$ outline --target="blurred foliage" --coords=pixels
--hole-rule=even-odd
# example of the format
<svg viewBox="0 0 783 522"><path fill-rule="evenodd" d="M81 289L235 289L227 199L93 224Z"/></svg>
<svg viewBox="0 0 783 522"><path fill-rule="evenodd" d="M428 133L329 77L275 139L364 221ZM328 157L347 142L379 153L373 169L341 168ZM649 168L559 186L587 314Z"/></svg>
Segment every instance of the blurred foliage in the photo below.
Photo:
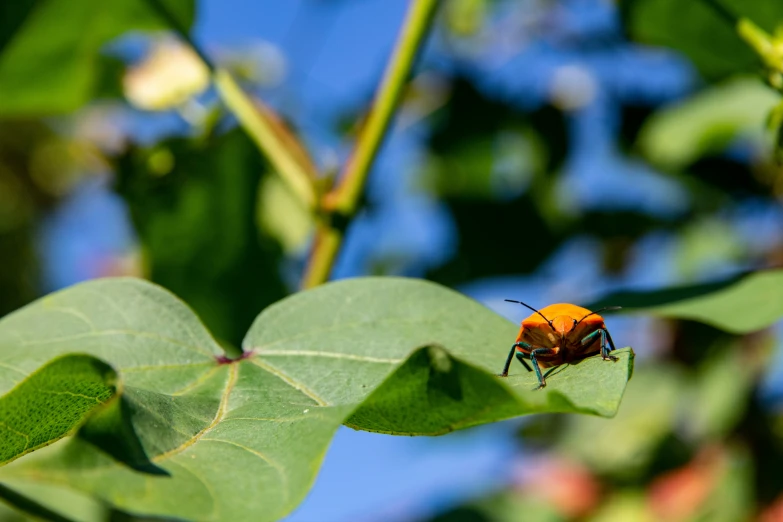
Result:
<svg viewBox="0 0 783 522"><path fill-rule="evenodd" d="M450 95L446 105L431 117L432 133L429 140L429 162L422 181L438 195L451 199L493 199L497 196L517 196L531 181L557 169L564 159L568 146L565 122L562 114L550 105L528 113L517 108L508 100L491 98L478 91L467 78L458 75L450 79Z"/></svg>
<svg viewBox="0 0 783 522"><path fill-rule="evenodd" d="M0 254L3 268L0 272L0 316L5 314L27 303L37 296L41 290L38 254L35 241L39 220L50 211L86 177L99 171L104 164L101 155L94 146L74 138L65 137L53 131L50 126L39 120L0 120Z"/></svg>
<svg viewBox="0 0 783 522"><path fill-rule="evenodd" d="M707 79L715 79L743 71L752 71L760 65L759 57L738 37L732 21L718 12L712 4L722 6L732 17L746 17L771 33L783 18L783 3L767 0L697 0L686 2L675 0L626 0L618 3L629 35L642 43L673 48L685 54Z"/></svg>
<svg viewBox="0 0 783 522"><path fill-rule="evenodd" d="M51 134L42 124L19 122L12 125L0 126L0 251L3 257L3 270L0 270L0 317L33 299L38 292L36 260L33 243L34 219L39 208L49 206L52 198L46 194L45 190L35 184L29 170L31 159L30 151L35 149L35 145L46 140Z"/></svg>
<svg viewBox="0 0 783 522"><path fill-rule="evenodd" d="M659 110L647 121L638 139L638 146L643 155L654 165L666 170L681 169L693 163L702 156L718 153L733 141L742 138L758 141L764 137L764 123L770 110L779 101L779 96L755 78L737 77L706 89L676 105ZM769 149L764 149L765 156L769 158Z"/></svg>
<svg viewBox="0 0 783 522"><path fill-rule="evenodd" d="M186 105L188 101L202 93L210 86L210 70L193 49L177 40L169 38L162 38L154 42L144 61L133 66L123 78L123 88L124 94L130 104L142 110L161 111Z"/></svg>
<svg viewBox="0 0 783 522"><path fill-rule="evenodd" d="M279 177L270 175L262 178L257 205L259 227L278 240L287 255L293 256L302 251L307 245L313 225L313 218L292 194ZM285 216L284 220L280 216Z"/></svg>
<svg viewBox="0 0 783 522"><path fill-rule="evenodd" d="M783 269L763 270L737 275L722 281L692 285L686 285L659 290L633 292L629 291L613 293L592 304L593 309L601 308L605 306L622 306L625 312L640 312L657 317L684 318L695 320L725 331L739 334L755 332L770 327L780 320L783 309L783 295L780 291L783 286Z"/></svg>
<svg viewBox="0 0 783 522"><path fill-rule="evenodd" d="M288 294L281 277L282 248L276 239L256 227L256 205L259 186L267 167L252 142L237 128L224 135L197 139L176 138L163 141L150 148L132 148L117 160L117 189L127 202L141 243L145 263L150 278L183 298L197 313L218 338L237 346L259 311Z"/></svg>
<svg viewBox="0 0 783 522"><path fill-rule="evenodd" d="M131 30L162 30L167 25L145 0L115 0L109 3L98 0L24 0L17 2L4 2L0 10L0 116L40 116L72 111L101 94L102 78L116 70L113 61L101 56L102 47L109 41ZM159 0L166 4L183 25L190 26L194 16L194 2L190 0Z"/></svg>
<svg viewBox="0 0 783 522"><path fill-rule="evenodd" d="M564 218L551 203L556 194L556 178L550 175L563 162L568 146L564 115L549 105L529 114L515 107L507 100L490 98L480 92L465 78L458 76L451 79L450 96L445 105L432 116L433 131L429 141L429 156L422 174L425 186L448 205L460 234L457 253L452 260L428 274L431 279L448 284L454 284L494 274L530 272L542 263L567 238L562 228ZM519 230L519 223L524 223L530 234L535 234L536 249L524 249L524 255L510 255L524 246L513 243L514 238L524 244L524 239Z"/></svg>
<svg viewBox="0 0 783 522"><path fill-rule="evenodd" d="M691 204L686 214L665 215L631 209L578 209L568 205L562 166L570 147L566 126L568 115L549 104L525 113L508 100L491 98L476 89L465 77L458 75L451 79L450 95L443 107L434 113L427 160L422 169L422 184L447 204L459 231L458 252L450 261L429 271L427 277L446 284L457 284L488 276L532 273L569 239L579 236L599 239L607 272L622 273L636 242L656 231L677 232L680 243L679 263L682 273L694 275L701 271L705 260L744 262L748 253L745 243L720 216L733 203L747 202L777 190L780 169L770 163L771 147L761 148L751 164L722 154L728 144L744 137L754 145L763 137L763 120L776 96L758 82L738 81L683 101L680 105L658 111L628 111L622 139L633 141L630 151L640 152L648 161L665 169L665 175L686 192ZM736 96L741 102L726 103L727 98Z"/></svg>
<svg viewBox="0 0 783 522"><path fill-rule="evenodd" d="M766 0L700 0L685 4L674 0L632 0L619 4L629 36L643 43L672 47L687 55L706 79L715 80L744 71L758 71L771 87L783 95L783 3ZM783 165L783 102L778 101L777 107L768 113L769 130L776 136L776 160ZM727 100L727 108L742 106L742 95ZM754 112L749 111L748 115L753 118Z"/></svg>

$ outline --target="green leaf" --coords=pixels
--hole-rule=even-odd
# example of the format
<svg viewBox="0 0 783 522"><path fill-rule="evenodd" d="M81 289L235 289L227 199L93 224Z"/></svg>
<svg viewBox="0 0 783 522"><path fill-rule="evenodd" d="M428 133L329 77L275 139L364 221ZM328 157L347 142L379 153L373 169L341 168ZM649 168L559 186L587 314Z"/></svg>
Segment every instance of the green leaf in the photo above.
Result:
<svg viewBox="0 0 783 522"><path fill-rule="evenodd" d="M81 424L90 412L107 402L115 393L116 374L108 365L92 357L83 355L66 355L52 361L25 378L14 388L0 399L0 466L62 438Z"/></svg>
<svg viewBox="0 0 783 522"><path fill-rule="evenodd" d="M686 167L705 154L721 152L733 140L739 136L750 137L760 142L765 133L764 125L770 111L779 100L779 95L756 78L736 78L700 92L690 98L654 113L640 131L638 145L645 158L654 165L667 170L677 170Z"/></svg>
<svg viewBox="0 0 783 522"><path fill-rule="evenodd" d="M97 0L23 0L19 3L10 2L3 6L0 36L0 117L16 117L28 115L45 115L72 111L89 101L101 78L101 60L100 51L104 44L130 30L165 30L166 25L144 0L115 0L108 2ZM169 8L184 25L189 26L194 17L194 4L192 0L180 1L168 0Z"/></svg>
<svg viewBox="0 0 783 522"><path fill-rule="evenodd" d="M647 44L670 47L684 53L707 78L714 79L738 72L751 72L762 63L754 52L738 35L732 22L723 18L712 8L707 0L695 0L684 2L680 0L626 0L619 3L628 33L633 39ZM783 3L769 0L716 0L734 16L748 18L769 32L773 31L778 23L783 21Z"/></svg>
<svg viewBox="0 0 783 522"><path fill-rule="evenodd" d="M783 317L783 269L760 271L746 274L720 282L678 287L661 290L633 292L622 292L610 295L591 305L592 309L610 305L623 307L626 312L641 313L662 317L688 319L702 322L728 332L740 334L757 331L773 325Z"/></svg>
<svg viewBox="0 0 783 522"><path fill-rule="evenodd" d="M32 483L79 490L126 512L208 521L278 519L290 512L307 493L334 432L343 422L355 428L404 435L435 435L459 428L536 412L571 412L610 416L615 414L632 367L632 351L620 349L618 363L607 362L595 357L550 371L547 388L535 392L536 377L516 364L508 379L497 378L518 327L462 295L425 281L391 278L364 278L333 283L291 296L262 311L244 340L244 358L229 363L194 314L172 295L151 284L129 278L84 283L40 300L0 321L0 389L51 358L75 349L102 358L117 368L124 384L122 401L116 401L84 426L79 435L45 448L0 469L0 482L15 491Z"/></svg>
<svg viewBox="0 0 783 522"><path fill-rule="evenodd" d="M526 372L508 377L507 386L493 374L451 356L442 347L430 346L416 352L369 397L347 421L346 425L359 429L397 435L439 435L458 429L527 414L559 412L584 413L612 417L616 411L631 369L632 354L627 349L616 353L622 359L610 367L598 357L588 359L576 366L550 372L547 387L541 392L535 391L538 384L534 374ZM498 367L495 359L493 367Z"/></svg>

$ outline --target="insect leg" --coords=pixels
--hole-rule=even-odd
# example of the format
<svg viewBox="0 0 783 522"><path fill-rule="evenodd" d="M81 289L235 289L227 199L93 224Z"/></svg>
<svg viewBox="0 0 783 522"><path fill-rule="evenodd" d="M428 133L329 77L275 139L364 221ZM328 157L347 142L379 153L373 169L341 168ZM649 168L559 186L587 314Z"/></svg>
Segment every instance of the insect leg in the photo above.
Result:
<svg viewBox="0 0 783 522"><path fill-rule="evenodd" d="M615 362L619 359L616 356L610 355L609 352L616 349L607 329L600 329L601 335L601 355L603 360L610 360Z"/></svg>
<svg viewBox="0 0 783 522"><path fill-rule="evenodd" d="M608 330L603 328L593 332L582 339L581 345L586 346L594 342L597 337L600 337L600 353L603 360L607 360L618 361L617 357L608 354L609 352L615 349L614 344L609 336ZM611 350L609 348L611 345Z"/></svg>
<svg viewBox="0 0 783 522"><path fill-rule="evenodd" d="M525 354L517 351L516 356L517 360L526 368L528 372L532 371L532 368L530 367L525 359Z"/></svg>
<svg viewBox="0 0 783 522"><path fill-rule="evenodd" d="M539 381L539 385L537 389L545 388L546 384L545 380L543 377L539 365L537 361L536 356L554 354L554 350L547 348L538 348L530 351L530 359L532 363L534 370Z"/></svg>
<svg viewBox="0 0 783 522"><path fill-rule="evenodd" d="M596 330L584 337L581 341L581 346L586 346L594 342L596 338L600 336L602 340L602 346L603 344L603 333L602 335L603 330Z"/></svg>
<svg viewBox="0 0 783 522"><path fill-rule="evenodd" d="M608 330L605 330L606 334L606 338L608 342L610 347L610 351L612 351L616 350L616 348L610 334Z"/></svg>
<svg viewBox="0 0 783 522"><path fill-rule="evenodd" d="M503 377L507 377L509 368L515 352L516 352L517 347L522 347L531 350L532 346L527 343L521 342L515 342L512 346L507 359L504 366L503 372L499 376ZM524 363L523 363L526 367L528 366Z"/></svg>

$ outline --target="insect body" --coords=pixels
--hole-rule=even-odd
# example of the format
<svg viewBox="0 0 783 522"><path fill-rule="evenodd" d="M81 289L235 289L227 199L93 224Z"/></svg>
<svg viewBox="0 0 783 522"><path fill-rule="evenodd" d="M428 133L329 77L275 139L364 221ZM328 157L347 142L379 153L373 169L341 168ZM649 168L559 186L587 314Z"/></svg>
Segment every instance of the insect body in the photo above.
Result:
<svg viewBox="0 0 783 522"><path fill-rule="evenodd" d="M505 300L520 304L536 312L523 320L516 342L512 346L501 375L506 378L514 354L525 367L529 371L534 370L539 381L539 390L547 385L540 368L546 368L583 359L595 354L600 353L603 360L617 361L609 352L616 348L599 312L620 307L602 308L596 312L571 304L556 304L548 306L539 311L519 301ZM528 359L532 364L532 370L528 364Z"/></svg>

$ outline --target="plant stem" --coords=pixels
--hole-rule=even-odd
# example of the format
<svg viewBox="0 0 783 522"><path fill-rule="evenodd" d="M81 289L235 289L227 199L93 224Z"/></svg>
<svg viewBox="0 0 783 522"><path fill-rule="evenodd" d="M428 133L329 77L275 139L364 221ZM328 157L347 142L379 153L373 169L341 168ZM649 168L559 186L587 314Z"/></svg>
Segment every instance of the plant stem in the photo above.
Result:
<svg viewBox="0 0 783 522"><path fill-rule="evenodd" d="M343 232L336 228L325 222L318 222L310 255L308 259L307 264L301 285L304 288L311 288L320 285L328 280L341 245L343 238Z"/></svg>
<svg viewBox="0 0 783 522"><path fill-rule="evenodd" d="M431 25L434 14L439 4L439 0L412 0L393 52L375 96L374 102L365 125L336 187L324 197L322 208L325 213L323 221L319 224L302 283L303 289L316 286L327 281L342 243L344 231L350 219L355 215L370 170L397 108L414 62ZM342 226L335 226L334 217L339 217Z"/></svg>
<svg viewBox="0 0 783 522"><path fill-rule="evenodd" d="M316 209L316 193L313 181L314 176L303 169L293 152L286 147L276 131L274 125L244 92L229 73L219 68L213 74L214 82L221 97L226 105L236 117L240 124L257 145L265 154L274 168L297 197L300 202L310 209Z"/></svg>
<svg viewBox="0 0 783 522"><path fill-rule="evenodd" d="M347 221L355 215L369 172L398 106L411 69L429 29L440 0L412 0L393 52L386 68L365 126L337 185L321 202L314 243L301 286L306 288L319 285L328 279L341 245ZM296 152L287 144L278 127L263 111L258 109L227 71L217 69L202 49L192 40L187 29L177 20L160 0L146 0L151 7L191 46L209 68L221 98L301 202L311 209L318 208L315 174L306 161L298 161ZM341 226L335 224L339 219Z"/></svg>
<svg viewBox="0 0 783 522"><path fill-rule="evenodd" d="M327 201L328 208L338 210L346 215L352 215L355 211L370 169L387 131L400 100L414 61L422 45L423 40L428 31L439 0L411 0L411 4L394 50L379 87L370 114L338 184Z"/></svg>
<svg viewBox="0 0 783 522"><path fill-rule="evenodd" d="M317 201L315 183L316 173L309 171L307 162L298 161L297 154L287 146L280 132L281 124L272 121L273 115L269 116L260 108L256 107L253 101L242 89L228 72L217 68L205 53L190 36L186 27L180 23L160 0L145 0L183 40L187 42L209 68L218 92L228 108L235 116L243 128L270 162L274 169L297 197L300 202L309 209L315 209ZM288 140L295 139L289 133Z"/></svg>

